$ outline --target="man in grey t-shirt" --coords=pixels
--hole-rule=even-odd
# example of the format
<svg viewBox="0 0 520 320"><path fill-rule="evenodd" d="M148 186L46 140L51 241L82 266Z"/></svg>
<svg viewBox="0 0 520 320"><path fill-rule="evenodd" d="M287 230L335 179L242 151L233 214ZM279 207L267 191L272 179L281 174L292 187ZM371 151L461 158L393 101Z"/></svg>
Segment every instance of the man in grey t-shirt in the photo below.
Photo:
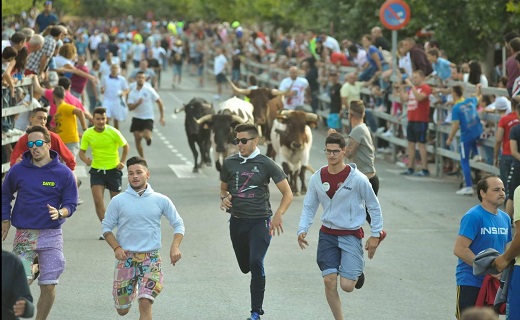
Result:
<svg viewBox="0 0 520 320"><path fill-rule="evenodd" d="M367 176L374 192L377 196L379 188L379 179L377 175L374 163L375 155L375 150L370 132L363 120L365 113L365 108L362 100L352 100L349 107L348 118L352 129L347 141L345 157L350 161L356 164L359 171ZM370 224L371 220L370 217L367 212L367 220ZM329 134L334 131L329 130Z"/></svg>
<svg viewBox="0 0 520 320"><path fill-rule="evenodd" d="M220 207L231 214L230 223L230 236L238 263L241 270L244 274L251 272L250 292L251 296L251 315L249 319L257 320L264 312L262 307L264 298L265 282L264 259L273 234L283 232L282 223L282 216L288 209L293 197L287 178L282 169L271 159L261 154L257 146L259 133L255 125L251 124L240 124L235 128L236 136L234 142L238 147L239 153L228 157L224 162L220 173L221 187L220 196L222 201ZM271 178L275 183L282 195L280 205L273 215L269 199L269 185Z"/></svg>

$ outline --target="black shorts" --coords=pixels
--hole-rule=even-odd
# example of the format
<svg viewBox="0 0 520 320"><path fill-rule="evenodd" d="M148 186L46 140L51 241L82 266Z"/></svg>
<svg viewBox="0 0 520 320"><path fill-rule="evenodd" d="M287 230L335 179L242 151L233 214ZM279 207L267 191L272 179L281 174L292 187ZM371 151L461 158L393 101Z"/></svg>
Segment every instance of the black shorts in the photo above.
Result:
<svg viewBox="0 0 520 320"><path fill-rule="evenodd" d="M155 68L159 67L159 63L157 59L148 59L148 64L149 68Z"/></svg>
<svg viewBox="0 0 520 320"><path fill-rule="evenodd" d="M216 75L216 79L217 83L223 83L227 81L226 79L226 75L225 77L224 73L218 73L220 74Z"/></svg>
<svg viewBox="0 0 520 320"><path fill-rule="evenodd" d="M120 67L122 70L126 70L127 69L126 65L126 61L121 61L120 63Z"/></svg>
<svg viewBox="0 0 520 320"><path fill-rule="evenodd" d="M422 143L426 143L427 138L428 124L427 122L426 122L409 121L407 127L407 139L409 142Z"/></svg>
<svg viewBox="0 0 520 320"><path fill-rule="evenodd" d="M457 297L456 314L456 318L459 320L461 315L464 310L469 308L475 306L476 302L480 289L479 287L470 286L466 286L462 285L463 286L457 286Z"/></svg>
<svg viewBox="0 0 520 320"><path fill-rule="evenodd" d="M96 49L89 48L90 54L93 55L96 53Z"/></svg>
<svg viewBox="0 0 520 320"><path fill-rule="evenodd" d="M131 126L130 128L130 132L142 131L147 130L153 131L153 125L154 121L151 119L146 119L132 118Z"/></svg>
<svg viewBox="0 0 520 320"><path fill-rule="evenodd" d="M90 183L91 187L95 185L102 185L111 191L116 192L120 192L122 189L122 178L123 174L122 171L115 168L110 170L106 170L91 168L89 172L90 174Z"/></svg>

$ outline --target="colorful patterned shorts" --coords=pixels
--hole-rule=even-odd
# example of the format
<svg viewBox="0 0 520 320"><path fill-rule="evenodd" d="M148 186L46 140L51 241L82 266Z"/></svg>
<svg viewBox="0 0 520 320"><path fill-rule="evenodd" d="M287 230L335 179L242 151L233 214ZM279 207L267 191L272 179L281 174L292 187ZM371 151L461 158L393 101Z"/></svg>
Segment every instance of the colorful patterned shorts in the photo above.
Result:
<svg viewBox="0 0 520 320"><path fill-rule="evenodd" d="M21 259L28 279L32 279L32 265L35 257L38 255L40 275L38 279L38 285L58 284L58 280L65 268L65 259L63 253L63 238L61 229L44 229L40 230L30 229L17 229L13 245L13 253Z"/></svg>
<svg viewBox="0 0 520 320"><path fill-rule="evenodd" d="M161 258L157 250L149 253L127 253L127 260L120 260L116 261L113 288L113 296L115 303L116 309L126 309L130 307L135 298L138 291L137 299L145 298L154 301L156 296L162 291L163 285L163 275L161 267Z"/></svg>

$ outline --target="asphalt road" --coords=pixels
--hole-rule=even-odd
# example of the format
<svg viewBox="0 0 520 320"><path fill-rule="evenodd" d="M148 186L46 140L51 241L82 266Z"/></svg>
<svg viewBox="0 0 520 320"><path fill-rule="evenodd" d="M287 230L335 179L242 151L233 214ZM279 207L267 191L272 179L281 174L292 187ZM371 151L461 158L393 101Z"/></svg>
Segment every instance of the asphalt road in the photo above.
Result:
<svg viewBox="0 0 520 320"><path fill-rule="evenodd" d="M159 91L166 108L166 127L159 126L157 121L152 145L144 148L151 172L150 183L156 191L163 193L171 198L185 221L186 234L181 247L182 258L174 268L169 263L168 252L174 232L165 219L162 227L165 286L154 305L154 319L246 319L249 314L249 275L241 274L235 259L228 233L228 215L219 210L219 180L215 167L204 167L198 175L191 173L193 160L184 131L184 114L174 114L174 109L196 96L212 100L216 92L213 76L207 76L205 88L197 88L196 79L185 72L182 84L175 89L171 88L171 70L168 70ZM366 261L366 282L362 289L340 294L346 319L400 320L405 319L453 319L455 307L455 271L456 259L452 252L461 216L471 207L479 203L476 197L456 196L459 182L454 178L420 178L399 176L400 168L378 156L376 165L381 181L379 197L383 209L384 227L389 235L377 251L374 259ZM118 319L111 296L114 262L113 252L105 242L97 239L101 232L89 188L88 169L79 163L77 173L84 180L79 193L85 202L64 225L66 269L57 288L56 301L48 319L77 319L94 320ZM263 319L333 319L325 298L321 274L315 261L319 223L318 216L307 237L311 247L303 251L298 247L296 233L303 200L302 196L295 198L284 218L284 234L273 239L265 261L267 277L267 285ZM326 127L314 129L314 142L311 153L311 164L316 169L327 162L323 151ZM130 156L137 155L127 121L120 127L131 146ZM271 201L276 207L282 197L273 185ZM11 251L14 232L12 228L9 235L2 247ZM136 303L126 318L138 319L138 308ZM31 288L36 302L39 295L39 288L34 283Z"/></svg>

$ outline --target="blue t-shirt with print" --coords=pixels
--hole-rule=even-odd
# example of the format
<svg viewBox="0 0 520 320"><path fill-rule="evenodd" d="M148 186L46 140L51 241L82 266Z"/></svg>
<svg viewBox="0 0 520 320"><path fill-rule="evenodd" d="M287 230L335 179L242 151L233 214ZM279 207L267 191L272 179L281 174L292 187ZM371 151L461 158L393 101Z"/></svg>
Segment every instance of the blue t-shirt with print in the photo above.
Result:
<svg viewBox="0 0 520 320"><path fill-rule="evenodd" d="M469 210L462 218L458 235L473 240L469 247L475 255L484 250L490 248L494 249L501 253L505 251L506 244L511 241L511 229L510 231L511 222L510 217L504 212L499 209L496 215L484 209L481 205L477 205ZM473 266L466 263L459 258L456 270L456 279L457 285L480 287L485 276L473 276Z"/></svg>
<svg viewBox="0 0 520 320"><path fill-rule="evenodd" d="M466 142L478 139L483 131L482 125L476 109L478 102L477 97L472 97L454 105L452 111L452 121L459 121L460 125L461 135L461 141Z"/></svg>

